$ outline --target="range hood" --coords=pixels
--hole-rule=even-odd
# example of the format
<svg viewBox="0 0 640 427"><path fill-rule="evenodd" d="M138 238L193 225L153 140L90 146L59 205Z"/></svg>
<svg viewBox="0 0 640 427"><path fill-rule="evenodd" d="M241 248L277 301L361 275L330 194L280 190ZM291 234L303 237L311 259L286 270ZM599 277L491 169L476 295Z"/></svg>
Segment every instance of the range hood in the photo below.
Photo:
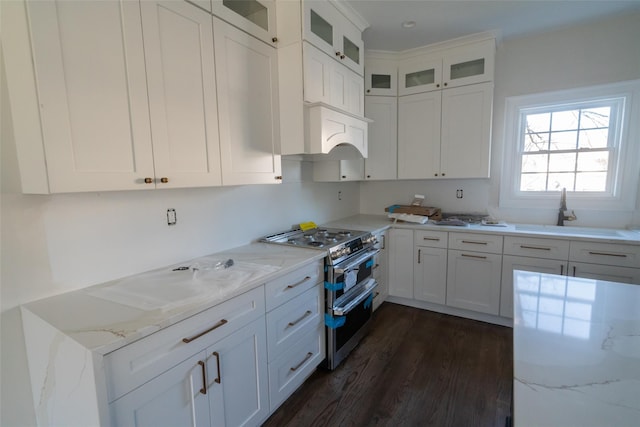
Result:
<svg viewBox="0 0 640 427"><path fill-rule="evenodd" d="M365 159L368 155L368 125L372 120L343 112L323 103L309 103L304 106L305 134L305 154L329 154L336 146L352 146ZM322 159L322 156L313 156L317 160Z"/></svg>

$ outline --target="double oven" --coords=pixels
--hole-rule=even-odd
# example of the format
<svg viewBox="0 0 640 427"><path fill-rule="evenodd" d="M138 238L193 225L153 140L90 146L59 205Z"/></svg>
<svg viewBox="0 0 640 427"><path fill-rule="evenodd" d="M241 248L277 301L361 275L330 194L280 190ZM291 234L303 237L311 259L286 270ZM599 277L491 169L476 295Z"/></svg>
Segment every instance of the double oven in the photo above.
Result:
<svg viewBox="0 0 640 427"><path fill-rule="evenodd" d="M324 317L326 330L327 354L322 366L330 370L335 369L353 349L367 332L373 309L374 291L378 285L372 274L376 256L379 251L375 246L377 242L375 236L368 232L337 229L315 228L310 230L292 230L264 237L261 241L317 249L326 252L325 261L325 313Z"/></svg>

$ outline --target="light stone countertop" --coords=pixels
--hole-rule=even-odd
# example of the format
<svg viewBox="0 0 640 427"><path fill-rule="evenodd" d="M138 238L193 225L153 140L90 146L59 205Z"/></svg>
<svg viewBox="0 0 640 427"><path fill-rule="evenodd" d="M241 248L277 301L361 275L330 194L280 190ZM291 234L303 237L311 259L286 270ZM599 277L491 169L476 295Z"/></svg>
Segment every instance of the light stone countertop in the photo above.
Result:
<svg viewBox="0 0 640 427"><path fill-rule="evenodd" d="M39 300L23 305L21 309L29 311L54 327L87 349L100 354L106 354L123 346L257 287L274 278L286 274L315 260L321 260L326 255L323 251L263 243L253 243L247 245L182 263ZM230 258L235 262L231 268L215 270L205 268ZM201 268L196 272L189 270L172 271L176 267L197 265ZM195 273L201 276L192 281ZM145 300L145 292L151 297Z"/></svg>
<svg viewBox="0 0 640 427"><path fill-rule="evenodd" d="M360 214L323 224L322 226L337 228L349 228L371 232L383 230L390 227L405 229L447 231L505 235L550 238L581 241L592 241L610 243L640 245L640 231L634 230L565 226L522 224L506 224L506 226L487 226L479 224L475 224L464 226L440 226L430 222L423 224L404 222L394 222L385 215L368 215Z"/></svg>
<svg viewBox="0 0 640 427"><path fill-rule="evenodd" d="M514 271L514 308L515 312L513 338L514 350L514 426L618 426L637 426L640 419L640 285L625 284L589 279L520 271Z"/></svg>

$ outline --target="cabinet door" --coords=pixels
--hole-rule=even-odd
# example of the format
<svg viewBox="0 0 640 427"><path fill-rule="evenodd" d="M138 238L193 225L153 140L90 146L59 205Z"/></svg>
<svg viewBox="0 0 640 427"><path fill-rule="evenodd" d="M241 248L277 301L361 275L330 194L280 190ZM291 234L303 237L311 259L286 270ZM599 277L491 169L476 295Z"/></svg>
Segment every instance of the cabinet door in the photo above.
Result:
<svg viewBox="0 0 640 427"><path fill-rule="evenodd" d="M431 302L439 304L445 304L447 289L447 249L416 246L415 249L414 282L414 299L418 300Z"/></svg>
<svg viewBox="0 0 640 427"><path fill-rule="evenodd" d="M313 163L313 177L314 181L321 182L358 181L363 180L364 172L364 159L349 159L347 160L335 160L317 161Z"/></svg>
<svg viewBox="0 0 640 427"><path fill-rule="evenodd" d="M237 185L281 182L281 159L279 153L279 133L277 69L277 54L275 49L214 17L214 35L216 59L216 76L218 92L219 118L222 172L222 181L224 185Z"/></svg>
<svg viewBox="0 0 640 427"><path fill-rule="evenodd" d="M640 284L640 268L635 268L614 266L572 262L569 262L569 274L575 277L579 277L623 283Z"/></svg>
<svg viewBox="0 0 640 427"><path fill-rule="evenodd" d="M413 230L405 229L391 229L389 233L389 295L399 297L413 299L413 266L414 262L413 253L414 246L413 239Z"/></svg>
<svg viewBox="0 0 640 427"><path fill-rule="evenodd" d="M275 46L277 41L276 36L276 19L275 0L212 0L212 10L215 15L269 44Z"/></svg>
<svg viewBox="0 0 640 427"><path fill-rule="evenodd" d="M437 90L441 88L442 72L442 61L440 57L425 58L419 61L411 61L400 64L398 72L398 84L399 86L398 93L402 96Z"/></svg>
<svg viewBox="0 0 640 427"><path fill-rule="evenodd" d="M327 56L324 52L307 43L303 43L304 94L304 101L311 103L319 102L323 102L331 105L331 94L332 88L331 84L332 68L335 67L331 58Z"/></svg>
<svg viewBox="0 0 640 427"><path fill-rule="evenodd" d="M367 65L365 68L365 95L386 96L397 96L397 76L398 72L396 64L382 65L374 64L376 65Z"/></svg>
<svg viewBox="0 0 640 427"><path fill-rule="evenodd" d="M455 250L449 250L448 257L447 291L446 304L450 306L480 312L497 315L499 314L500 298L501 265L502 255L477 252L470 252Z"/></svg>
<svg viewBox="0 0 640 427"><path fill-rule="evenodd" d="M431 92L407 96L399 98L398 111L398 179L419 179L430 178L439 176L440 164L440 132L441 110L441 91Z"/></svg>
<svg viewBox="0 0 640 427"><path fill-rule="evenodd" d="M29 15L43 136L45 148L50 191L54 193L63 192L137 189L153 188L153 184L145 184L143 180L154 176L143 48L139 4L135 2L110 0L97 2L72 2L66 1L26 2Z"/></svg>
<svg viewBox="0 0 640 427"><path fill-rule="evenodd" d="M225 426L258 425L269 415L267 356L265 320L261 318L210 347L207 351L207 365L209 398L211 417L211 426Z"/></svg>
<svg viewBox="0 0 640 427"><path fill-rule="evenodd" d="M495 40L488 40L483 42L475 43L471 45L454 48L446 52L443 59L443 87L446 88L492 81L494 72Z"/></svg>
<svg viewBox="0 0 640 427"><path fill-rule="evenodd" d="M143 1L141 5L144 40L149 92L149 105L153 138L156 182L158 188L209 186L221 185L220 155L212 21L210 14L185 2L165 1Z"/></svg>
<svg viewBox="0 0 640 427"><path fill-rule="evenodd" d="M373 271L373 276L376 280L378 284L377 290L374 294L373 307L374 311L385 301L389 293L389 267L389 251L387 246L387 242L389 231L380 232L375 234L378 242L375 247L381 250L376 256Z"/></svg>
<svg viewBox="0 0 640 427"><path fill-rule="evenodd" d="M384 180L397 179L397 126L398 122L397 115L397 97L367 96L365 100L365 111L366 117L374 121L369 123L368 156L365 160L365 180Z"/></svg>
<svg viewBox="0 0 640 427"><path fill-rule="evenodd" d="M502 274L500 298L500 316L513 318L513 271L517 270L537 272L561 275L566 274L567 270L566 261L558 260L533 258L504 255L502 265Z"/></svg>
<svg viewBox="0 0 640 427"><path fill-rule="evenodd" d="M208 426L210 422L209 406L207 396L204 392L204 385L206 374L204 368L205 352L200 352L110 404L112 426L156 427L161 426Z"/></svg>
<svg viewBox="0 0 640 427"><path fill-rule="evenodd" d="M493 83L486 83L445 90L442 91L442 123L441 146L441 161L440 172L442 177L453 178L489 178L493 87Z"/></svg>
<svg viewBox="0 0 640 427"><path fill-rule="evenodd" d="M340 62L356 73L362 78L364 70L364 44L362 40L362 35L360 31L344 17L340 16L341 23L338 29L340 29L336 57L340 59Z"/></svg>

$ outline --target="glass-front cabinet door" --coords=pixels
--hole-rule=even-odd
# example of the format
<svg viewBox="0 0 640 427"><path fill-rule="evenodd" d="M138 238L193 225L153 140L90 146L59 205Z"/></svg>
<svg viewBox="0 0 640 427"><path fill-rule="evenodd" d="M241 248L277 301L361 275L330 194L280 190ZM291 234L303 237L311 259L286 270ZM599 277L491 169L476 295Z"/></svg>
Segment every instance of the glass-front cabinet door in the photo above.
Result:
<svg viewBox="0 0 640 427"><path fill-rule="evenodd" d="M493 80L494 69L493 69L495 49L495 43L492 39L484 42L452 49L443 57L443 87L456 87L471 84L481 83Z"/></svg>
<svg viewBox="0 0 640 427"><path fill-rule="evenodd" d="M401 96L437 90L442 88L442 61L440 57L431 59L427 58L416 62L407 62L400 65L398 74L399 82L399 95Z"/></svg>
<svg viewBox="0 0 640 427"><path fill-rule="evenodd" d="M226 21L231 23L242 30L271 45L275 46L277 42L276 33L276 19L275 0L212 0L212 12L219 17Z"/></svg>
<svg viewBox="0 0 640 427"><path fill-rule="evenodd" d="M304 5L304 38L316 47L361 75L363 75L364 66L364 47L360 31L329 2L307 1Z"/></svg>
<svg viewBox="0 0 640 427"><path fill-rule="evenodd" d="M397 89L397 66L394 64L386 65L370 64L368 63L365 67L365 95L390 96L396 96L398 92Z"/></svg>

